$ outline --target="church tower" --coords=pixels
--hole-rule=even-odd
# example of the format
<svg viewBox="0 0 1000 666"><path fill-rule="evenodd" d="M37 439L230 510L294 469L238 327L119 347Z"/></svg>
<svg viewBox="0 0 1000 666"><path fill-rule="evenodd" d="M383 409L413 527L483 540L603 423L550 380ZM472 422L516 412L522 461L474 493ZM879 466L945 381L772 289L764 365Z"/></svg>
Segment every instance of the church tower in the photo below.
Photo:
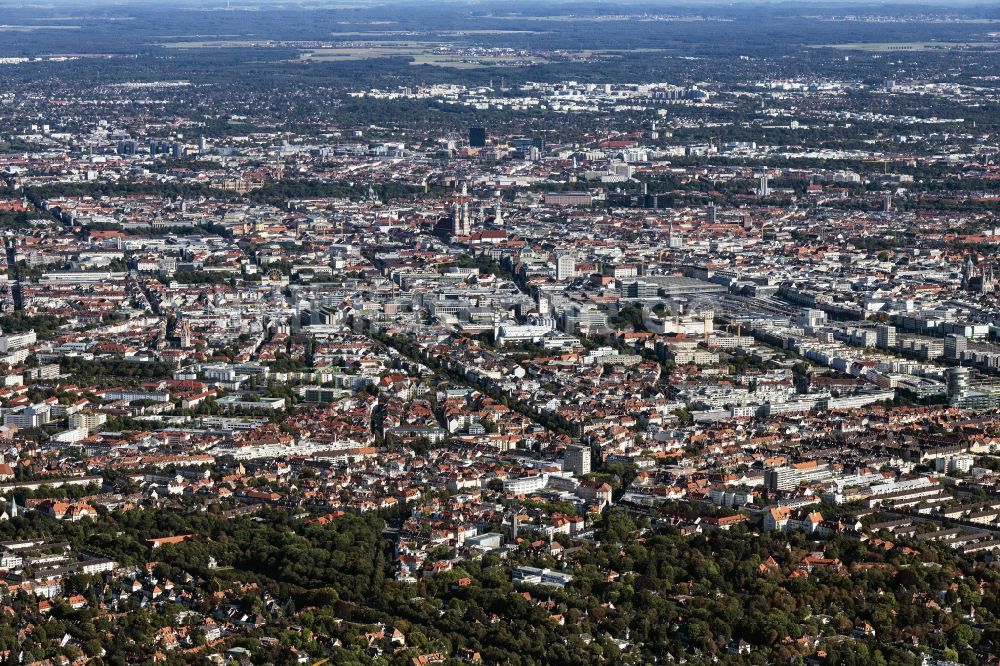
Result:
<svg viewBox="0 0 1000 666"><path fill-rule="evenodd" d="M471 232L472 221L470 211L470 199L468 192L467 184L463 183L460 195L455 200L452 213L452 236L469 236Z"/></svg>
<svg viewBox="0 0 1000 666"><path fill-rule="evenodd" d="M968 290L971 286L972 276L973 278L975 269L971 255L967 255L963 264L961 288L964 290Z"/></svg>

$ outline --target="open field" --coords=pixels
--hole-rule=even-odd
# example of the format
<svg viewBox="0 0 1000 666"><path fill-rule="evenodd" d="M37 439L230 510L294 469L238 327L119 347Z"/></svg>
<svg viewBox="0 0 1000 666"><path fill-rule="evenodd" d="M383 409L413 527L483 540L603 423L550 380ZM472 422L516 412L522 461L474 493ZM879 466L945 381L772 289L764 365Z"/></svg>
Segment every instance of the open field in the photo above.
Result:
<svg viewBox="0 0 1000 666"><path fill-rule="evenodd" d="M624 22L688 23L709 22L731 22L733 20L717 16L682 15L610 14L595 15L575 14L567 14L563 15L505 15L489 16L489 20L516 20L546 22L572 22L595 23Z"/></svg>
<svg viewBox="0 0 1000 666"><path fill-rule="evenodd" d="M518 67L548 63L546 59L538 57L520 57L516 59L508 60L500 58L462 56L454 54L425 54L419 56L415 56L412 65L429 65L462 69L474 69L484 67Z"/></svg>
<svg viewBox="0 0 1000 666"><path fill-rule="evenodd" d="M461 69L471 69L483 67L514 67L535 65L551 62L544 54L513 54L504 50L460 46L446 41L414 40L369 40L345 41L339 46L336 41L313 42L263 39L259 40L237 39L206 39L170 42L160 42L160 46L171 49L295 49L299 51L298 62L337 62L371 60L389 58L411 58L414 65L428 65ZM484 30L480 31L456 31L448 34L452 36L495 34L525 31L506 31ZM335 33L340 36L353 35L371 36L376 33ZM391 33L401 36L415 36L407 33Z"/></svg>
<svg viewBox="0 0 1000 666"><path fill-rule="evenodd" d="M816 45L811 48L829 48L841 50L853 50L874 52L925 51L945 51L971 49L976 50L1000 50L1000 43L996 42L920 42L882 43L874 42L862 43L853 43Z"/></svg>
<svg viewBox="0 0 1000 666"><path fill-rule="evenodd" d="M495 35L510 35L527 34L532 35L543 34L547 34L546 31L521 30L485 29L471 30L458 30L438 32L434 34L447 37L462 36Z"/></svg>
<svg viewBox="0 0 1000 666"><path fill-rule="evenodd" d="M28 32L48 30L78 30L82 27L78 25L4 25L0 24L0 32Z"/></svg>
<svg viewBox="0 0 1000 666"><path fill-rule="evenodd" d="M485 53L468 53L453 49L446 49L447 44L434 42L374 42L343 47L310 49L300 55L300 61L325 62L336 62L405 57L412 58L412 65L428 65L461 69L471 69L483 67L525 66L549 62L544 57Z"/></svg>
<svg viewBox="0 0 1000 666"><path fill-rule="evenodd" d="M183 49L252 48L292 47L296 46L296 41L269 39L249 39L241 38L237 35L172 35L168 39L180 39L184 41L163 41L158 44L166 48ZM509 35L532 35L547 34L542 31L520 30L483 29L479 30L422 31L390 31L384 30L362 31L338 31L330 33L333 43L342 38L352 38L375 39L382 37L440 38ZM303 47L310 48L315 46L316 42L299 42ZM397 45L403 42L390 41L390 44ZM191 39L199 37L203 39Z"/></svg>
<svg viewBox="0 0 1000 666"><path fill-rule="evenodd" d="M348 46L306 49L301 55L300 59L321 62L351 60L363 60L393 57L414 57L433 54L435 50L446 45L438 42L406 41L400 41L389 41L353 42Z"/></svg>
<svg viewBox="0 0 1000 666"><path fill-rule="evenodd" d="M278 46L278 43L271 40L255 40L236 39L232 40L212 40L190 41L168 42L161 43L160 46L172 49L215 49L238 48L274 48Z"/></svg>

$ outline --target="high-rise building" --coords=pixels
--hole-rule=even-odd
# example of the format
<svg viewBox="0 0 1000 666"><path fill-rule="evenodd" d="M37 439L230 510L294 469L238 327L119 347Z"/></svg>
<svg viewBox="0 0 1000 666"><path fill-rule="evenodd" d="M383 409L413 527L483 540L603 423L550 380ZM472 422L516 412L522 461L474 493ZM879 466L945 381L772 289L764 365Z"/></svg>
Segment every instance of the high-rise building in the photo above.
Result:
<svg viewBox="0 0 1000 666"><path fill-rule="evenodd" d="M876 344L879 349L890 349L896 346L897 339L895 327L890 325L878 325L876 329Z"/></svg>
<svg viewBox="0 0 1000 666"><path fill-rule="evenodd" d="M486 129L482 127L470 127L468 133L469 147L486 147Z"/></svg>
<svg viewBox="0 0 1000 666"><path fill-rule="evenodd" d="M588 474L591 470L591 449L587 446L581 446L571 445L566 448L564 463L564 471L569 471L577 475L583 475Z"/></svg>
<svg viewBox="0 0 1000 666"><path fill-rule="evenodd" d="M573 254L564 252L558 252L556 259L556 274L557 280L568 280L574 278L576 273L576 259Z"/></svg>
<svg viewBox="0 0 1000 666"><path fill-rule="evenodd" d="M946 372L948 391L948 397L952 403L959 401L966 397L969 391L970 379L970 369L963 367L954 367L948 369Z"/></svg>
<svg viewBox="0 0 1000 666"><path fill-rule="evenodd" d="M717 220L717 211L716 207L714 203L709 203L707 208L708 222L710 224L716 224Z"/></svg>
<svg viewBox="0 0 1000 666"><path fill-rule="evenodd" d="M138 142L130 139L124 139L126 140L119 141L117 149L119 155L124 156L134 156L138 150Z"/></svg>
<svg viewBox="0 0 1000 666"><path fill-rule="evenodd" d="M762 197L766 197L770 195L769 181L769 177L766 171L760 175L759 180L759 185L758 194Z"/></svg>
<svg viewBox="0 0 1000 666"><path fill-rule="evenodd" d="M820 309L809 309L800 313L797 318L797 323L805 328L814 329L820 328L826 325L827 321L827 317L826 312Z"/></svg>
<svg viewBox="0 0 1000 666"><path fill-rule="evenodd" d="M944 339L944 357L951 360L961 360L963 353L967 350L968 342L965 336L958 334L947 334Z"/></svg>

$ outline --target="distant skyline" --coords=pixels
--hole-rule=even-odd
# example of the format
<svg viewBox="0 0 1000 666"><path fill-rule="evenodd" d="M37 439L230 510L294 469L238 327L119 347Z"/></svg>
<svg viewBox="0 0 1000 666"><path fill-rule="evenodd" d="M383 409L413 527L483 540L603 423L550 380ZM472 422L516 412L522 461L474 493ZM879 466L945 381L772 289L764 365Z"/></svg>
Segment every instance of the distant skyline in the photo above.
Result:
<svg viewBox="0 0 1000 666"><path fill-rule="evenodd" d="M564 8L571 6L588 11L604 8L610 9L620 7L671 9L705 6L731 7L735 5L752 5L786 6L797 9L834 9L846 7L866 7L874 11L881 7L931 6L946 9L952 7L972 7L995 8L1000 16L1000 7L997 3L972 0L812 0L806 5L788 0L545 0L538 2L517 0L433 0L433 5L447 4L481 8L487 11L497 7L527 7L543 10L548 7ZM88 7L126 7L135 5L148 6L196 6L204 8L230 6L234 8L294 8L343 9L391 6L428 6L427 0L214 0L205 3L195 0L51 0L44 2L16 2L12 0L0 0L0 6L27 8Z"/></svg>

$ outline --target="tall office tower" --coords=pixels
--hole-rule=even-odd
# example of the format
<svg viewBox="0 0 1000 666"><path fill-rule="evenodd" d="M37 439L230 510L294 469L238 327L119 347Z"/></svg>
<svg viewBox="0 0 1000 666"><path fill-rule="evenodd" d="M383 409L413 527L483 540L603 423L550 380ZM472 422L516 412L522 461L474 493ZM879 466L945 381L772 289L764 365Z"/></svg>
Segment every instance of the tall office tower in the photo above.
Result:
<svg viewBox="0 0 1000 666"><path fill-rule="evenodd" d="M876 344L879 349L890 349L896 347L896 330L894 326L888 325L879 325L876 329Z"/></svg>
<svg viewBox="0 0 1000 666"><path fill-rule="evenodd" d="M468 138L470 147L486 147L486 129L482 127L469 127Z"/></svg>
<svg viewBox="0 0 1000 666"><path fill-rule="evenodd" d="M576 273L576 258L572 253L560 252L556 256L557 280L566 280L574 278Z"/></svg>
<svg viewBox="0 0 1000 666"><path fill-rule="evenodd" d="M572 472L576 475L581 475L588 474L591 469L591 449L587 446L578 446L572 445L566 447L564 463L564 471L568 471Z"/></svg>
<svg viewBox="0 0 1000 666"><path fill-rule="evenodd" d="M948 396L950 401L954 402L963 398L968 394L970 379L970 369L963 367L954 367L946 370L946 374L948 390Z"/></svg>
<svg viewBox="0 0 1000 666"><path fill-rule="evenodd" d="M709 203L707 210L709 224L716 224L717 220L717 211L716 207L714 203Z"/></svg>
<svg viewBox="0 0 1000 666"><path fill-rule="evenodd" d="M965 336L958 334L947 334L944 339L944 357L950 360L961 360L963 353L968 349L968 342Z"/></svg>
<svg viewBox="0 0 1000 666"><path fill-rule="evenodd" d="M118 142L117 153L122 156L134 156L137 152L138 148L138 144L135 140L127 139Z"/></svg>
<svg viewBox="0 0 1000 666"><path fill-rule="evenodd" d="M891 192L885 192L883 198L883 212L890 212L892 209L892 197Z"/></svg>
<svg viewBox="0 0 1000 666"><path fill-rule="evenodd" d="M542 294L542 292L539 292L536 298L536 308L538 311L540 316L547 317L553 313L551 302L548 296Z"/></svg>
<svg viewBox="0 0 1000 666"><path fill-rule="evenodd" d="M762 197L766 197L770 195L769 178L766 171L760 175L759 180L759 185L758 194Z"/></svg>

